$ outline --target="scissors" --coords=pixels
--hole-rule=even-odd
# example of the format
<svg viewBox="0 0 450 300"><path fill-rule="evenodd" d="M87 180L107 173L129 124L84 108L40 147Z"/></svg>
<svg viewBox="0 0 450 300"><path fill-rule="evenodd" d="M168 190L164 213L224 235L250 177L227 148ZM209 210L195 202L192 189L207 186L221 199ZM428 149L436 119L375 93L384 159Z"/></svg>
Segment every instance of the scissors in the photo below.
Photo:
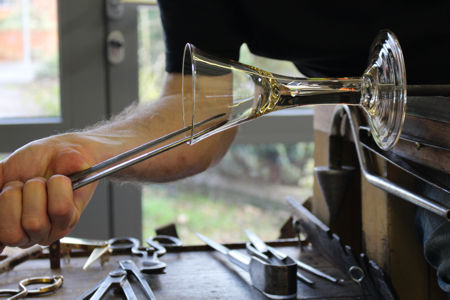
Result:
<svg viewBox="0 0 450 300"><path fill-rule="evenodd" d="M177 247L182 245L181 240L175 237L166 235L155 235L157 236L147 238L146 243L153 249L150 258L148 255L148 251L145 251L137 249L132 249L133 254L137 254L142 256L142 265L141 272L148 273L153 273L164 270L167 264L158 259L160 257L167 253L166 247Z"/></svg>
<svg viewBox="0 0 450 300"><path fill-rule="evenodd" d="M137 279L143 290L147 298L151 300L156 300L153 292L147 281L145 279L138 268L132 260L121 260L119 263L120 267L108 273L107 277L99 282L93 287L86 291L79 297L76 299L81 300L87 299L94 300L98 300L105 296L110 288L121 288L128 300L137 300L137 298L128 279L128 275L133 275Z"/></svg>
<svg viewBox="0 0 450 300"><path fill-rule="evenodd" d="M55 291L61 287L63 282L63 275L54 275L49 277L32 277L24 279L19 282L19 289L0 289L0 295L13 295L7 299L10 300L23 298L29 295L34 295L33 296L37 295L44 294ZM36 288L30 289L27 286L36 284L42 284L41 286Z"/></svg>
<svg viewBox="0 0 450 300"><path fill-rule="evenodd" d="M141 264L142 262L141 272L146 273L161 273L167 265L158 259L167 252L165 247L181 246L181 241L177 238L164 235L158 235L153 237L148 238L147 243L151 246L144 249L140 248L140 243L138 239L131 237L125 237L113 238L108 240L106 246L94 249L83 267L84 271L95 261L107 253L129 253L133 255L137 255L141 257ZM150 252L151 256L148 256Z"/></svg>
<svg viewBox="0 0 450 300"><path fill-rule="evenodd" d="M88 258L83 267L83 270L86 270L93 262L107 254L122 253L132 253L132 249L134 248L138 249L140 244L139 240L133 237L120 237L116 238L112 238L106 241L105 245L103 247L99 247L94 249L91 254Z"/></svg>

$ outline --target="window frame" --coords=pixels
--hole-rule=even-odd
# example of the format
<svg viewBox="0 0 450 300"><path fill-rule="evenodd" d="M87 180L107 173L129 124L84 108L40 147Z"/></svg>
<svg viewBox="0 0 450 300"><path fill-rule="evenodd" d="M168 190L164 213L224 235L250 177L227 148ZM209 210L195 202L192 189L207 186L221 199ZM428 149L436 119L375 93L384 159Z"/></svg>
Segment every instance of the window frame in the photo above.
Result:
<svg viewBox="0 0 450 300"><path fill-rule="evenodd" d="M59 0L57 4L58 10L59 64L61 115L55 118L11 118L0 120L0 135L4 141L0 145L0 152L5 153L11 152L29 142L40 138L93 124L108 117L110 112L108 84L104 51L105 30L104 13L104 2L100 0L81 0L77 1ZM106 238L113 235L113 205L111 201L111 187L109 182L103 180L99 185L94 196L76 228L70 235L92 238Z"/></svg>

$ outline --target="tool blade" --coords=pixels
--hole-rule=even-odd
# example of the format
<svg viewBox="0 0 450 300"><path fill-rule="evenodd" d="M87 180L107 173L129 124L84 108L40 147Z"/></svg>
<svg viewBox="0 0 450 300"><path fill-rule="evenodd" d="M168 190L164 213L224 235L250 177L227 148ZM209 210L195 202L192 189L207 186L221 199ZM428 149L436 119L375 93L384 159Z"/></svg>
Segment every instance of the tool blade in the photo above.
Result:
<svg viewBox="0 0 450 300"><path fill-rule="evenodd" d="M263 253L270 253L274 256L279 260L282 261L287 258L287 255L268 245L258 236L250 230L245 231L248 237L251 242L255 247L257 250Z"/></svg>
<svg viewBox="0 0 450 300"><path fill-rule="evenodd" d="M104 240L86 239L82 238L68 237L67 236L60 239L60 243L76 247L83 247L81 246L93 247L97 248L106 247L108 243Z"/></svg>
<svg viewBox="0 0 450 300"><path fill-rule="evenodd" d="M220 252L225 255L228 255L230 250L226 247L218 243L203 235L197 232L195 234L202 240L211 247L216 250Z"/></svg>
<svg viewBox="0 0 450 300"><path fill-rule="evenodd" d="M196 233L196 235L212 248L227 256L230 261L234 264L246 271L248 272L251 259L250 257L236 250L231 250L224 246L218 243L199 233Z"/></svg>
<svg viewBox="0 0 450 300"><path fill-rule="evenodd" d="M269 249L268 249L267 245L263 242L263 240L259 238L256 234L251 231L247 229L245 232L250 241L257 250L262 253L267 253Z"/></svg>
<svg viewBox="0 0 450 300"><path fill-rule="evenodd" d="M100 248L95 248L91 253L87 260L83 266L82 269L85 270L94 262L102 256L108 251L108 247L102 247Z"/></svg>

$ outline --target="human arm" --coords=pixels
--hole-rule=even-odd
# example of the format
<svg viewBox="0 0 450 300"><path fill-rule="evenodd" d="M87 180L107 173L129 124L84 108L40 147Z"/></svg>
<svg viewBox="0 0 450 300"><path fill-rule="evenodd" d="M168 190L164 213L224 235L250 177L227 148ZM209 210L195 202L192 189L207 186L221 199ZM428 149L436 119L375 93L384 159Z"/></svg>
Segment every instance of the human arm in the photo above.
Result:
<svg viewBox="0 0 450 300"><path fill-rule="evenodd" d="M82 170L113 156L183 127L182 119L181 92L181 74L168 74L161 96L154 104L133 106L111 120L81 131L62 134L32 142L19 149L0 163L0 185L2 189L0 196L0 242L4 245L26 247L36 243L47 244L67 234L74 227L92 195L96 184L89 185L73 192L70 180L66 175ZM234 129L211 137L192 146L183 145L120 172L115 176L120 179L157 182L168 181L199 173L218 161L224 154L232 141L234 134Z"/></svg>

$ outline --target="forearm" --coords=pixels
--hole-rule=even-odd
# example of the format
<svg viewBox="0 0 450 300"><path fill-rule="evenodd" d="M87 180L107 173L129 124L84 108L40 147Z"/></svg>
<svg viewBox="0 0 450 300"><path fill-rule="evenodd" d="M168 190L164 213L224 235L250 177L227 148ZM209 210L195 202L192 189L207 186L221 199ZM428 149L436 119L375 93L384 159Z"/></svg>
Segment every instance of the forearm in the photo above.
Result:
<svg viewBox="0 0 450 300"><path fill-rule="evenodd" d="M76 133L77 137L97 163L123 152L184 127L180 88L178 84L180 78L169 78L162 95L155 103L147 104L133 105L111 120L87 129L79 133ZM115 175L115 177L124 177L135 180L144 181L168 181L184 177L201 172L219 160L224 154L233 140L235 129L211 137L192 146L186 145L180 146L122 171Z"/></svg>

